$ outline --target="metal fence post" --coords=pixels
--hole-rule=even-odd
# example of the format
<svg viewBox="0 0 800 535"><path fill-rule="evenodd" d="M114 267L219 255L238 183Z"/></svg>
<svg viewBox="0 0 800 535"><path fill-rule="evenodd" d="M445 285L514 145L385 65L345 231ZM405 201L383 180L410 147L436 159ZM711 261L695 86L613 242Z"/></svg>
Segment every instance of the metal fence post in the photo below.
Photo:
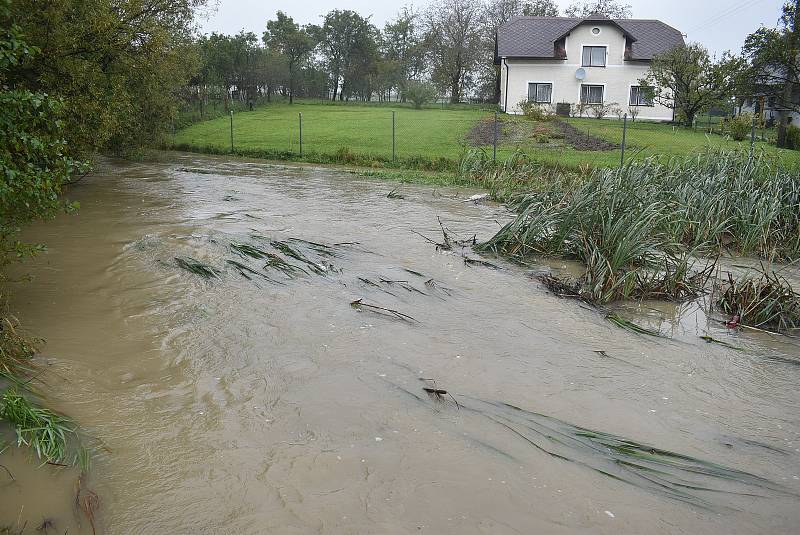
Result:
<svg viewBox="0 0 800 535"><path fill-rule="evenodd" d="M302 117L302 112L300 112L299 115L299 149L300 157L304 156L303 155L303 131L302 124L303 126Z"/></svg>
<svg viewBox="0 0 800 535"><path fill-rule="evenodd" d="M497 158L497 154L498 132L498 113L496 110L494 114L493 135L493 162L496 162Z"/></svg>
<svg viewBox="0 0 800 535"><path fill-rule="evenodd" d="M230 113L230 132L231 150L232 155L234 152L234 137L233 116L233 110L231 110Z"/></svg>
<svg viewBox="0 0 800 535"><path fill-rule="evenodd" d="M620 167L624 167L624 163L626 143L627 124L627 120L628 116L626 112L623 117L623 128L621 148L621 156Z"/></svg>
<svg viewBox="0 0 800 535"><path fill-rule="evenodd" d="M392 161L395 162L396 158L396 112L392 110Z"/></svg>
<svg viewBox="0 0 800 535"><path fill-rule="evenodd" d="M756 120L757 114L754 112L756 111L754 108L753 118L751 128L750 152L749 159L751 164L754 156L754 149L756 133Z"/></svg>

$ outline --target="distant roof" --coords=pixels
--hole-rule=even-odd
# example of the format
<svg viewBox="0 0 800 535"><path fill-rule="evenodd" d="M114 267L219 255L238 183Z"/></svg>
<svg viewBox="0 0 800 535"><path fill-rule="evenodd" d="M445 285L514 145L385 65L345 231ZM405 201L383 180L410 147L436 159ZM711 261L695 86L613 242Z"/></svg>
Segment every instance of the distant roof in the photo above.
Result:
<svg viewBox="0 0 800 535"><path fill-rule="evenodd" d="M627 59L638 60L651 60L653 56L685 44L680 31L658 20L630 19L610 19L602 15L594 14L586 17L516 17L500 26L497 38L497 57L542 58L555 58L554 43L584 23L611 24L618 27L628 38L631 52Z"/></svg>

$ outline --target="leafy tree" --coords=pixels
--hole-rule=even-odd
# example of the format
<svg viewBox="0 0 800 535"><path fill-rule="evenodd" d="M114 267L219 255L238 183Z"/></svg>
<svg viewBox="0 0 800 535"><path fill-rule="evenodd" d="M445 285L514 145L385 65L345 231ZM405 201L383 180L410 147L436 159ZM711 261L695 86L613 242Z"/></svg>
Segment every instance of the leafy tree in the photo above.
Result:
<svg viewBox="0 0 800 535"><path fill-rule="evenodd" d="M800 15L800 0L784 4L778 28L762 27L746 38L743 51L750 61L749 77L751 86L751 95L756 94L773 97L778 105L778 129L777 144L781 147L787 146L787 125L790 111L800 111L800 25L798 19Z"/></svg>
<svg viewBox="0 0 800 535"><path fill-rule="evenodd" d="M481 50L481 25L482 5L479 0L443 0L430 5L427 14L427 24L426 41L431 67L431 78L441 86L448 89L452 103L457 103L461 101L464 89L479 62L483 59L490 62L490 58L482 57Z"/></svg>
<svg viewBox="0 0 800 535"><path fill-rule="evenodd" d="M743 60L732 56L726 52L719 61L710 57L708 52L701 44L694 43L677 47L653 58L649 71L639 83L647 89L650 97L660 104L675 109L678 119L688 126L692 124L696 115L708 110L713 106L730 98L733 94L738 74L744 66Z"/></svg>
<svg viewBox="0 0 800 535"><path fill-rule="evenodd" d="M289 85L289 102L293 104L295 78L296 70L315 48L316 43L305 27L300 27L293 19L279 10L276 15L276 20L267 21L267 29L263 36L263 41L267 46L285 56L288 65Z"/></svg>
<svg viewBox="0 0 800 535"><path fill-rule="evenodd" d="M61 102L45 94L18 87L7 77L10 72L24 66L40 53L40 49L27 45L19 26L11 23L1 25L0 34L0 268L5 267L12 260L35 252L38 247L20 242L18 235L21 226L35 220L51 218L71 205L59 200L59 194L73 173L82 170L83 165L68 156L63 122L57 118L64 112ZM10 13L9 0L0 0L0 17L5 23Z"/></svg>
<svg viewBox="0 0 800 535"><path fill-rule="evenodd" d="M423 105L434 100L436 98L437 94L436 88L430 83L419 81L411 80L406 82L405 98L414 104L415 109L421 109Z"/></svg>
<svg viewBox="0 0 800 535"><path fill-rule="evenodd" d="M41 53L10 69L7 74L8 81L31 91L45 93L62 101L63 134L71 154L86 155L100 149L125 151L151 143L171 128L178 104L178 91L196 70L197 60L191 38L195 8L203 4L204 0L72 0L14 0L1 25L17 24L29 44L40 49Z"/></svg>
<svg viewBox="0 0 800 535"><path fill-rule="evenodd" d="M323 55L330 73L333 89L332 100L338 97L343 100L349 85L354 85L354 77L360 72L364 72L374 51L377 47L376 39L377 31L368 19L351 10L334 10L325 15L322 27L310 30L320 43Z"/></svg>
<svg viewBox="0 0 800 535"><path fill-rule="evenodd" d="M382 70L387 73L388 78L387 83L402 94L405 81L418 78L425 69L425 55L418 14L408 7L404 7L396 18L386 23L381 38L381 46L384 58L389 64L383 66Z"/></svg>
<svg viewBox="0 0 800 535"><path fill-rule="evenodd" d="M522 14L526 16L559 17L559 9L554 0L533 0L522 2Z"/></svg>
<svg viewBox="0 0 800 535"><path fill-rule="evenodd" d="M566 16L573 17L587 17L595 13L603 15L613 19L624 19L632 17L631 5L623 3L617 0L582 0L572 3L565 11Z"/></svg>

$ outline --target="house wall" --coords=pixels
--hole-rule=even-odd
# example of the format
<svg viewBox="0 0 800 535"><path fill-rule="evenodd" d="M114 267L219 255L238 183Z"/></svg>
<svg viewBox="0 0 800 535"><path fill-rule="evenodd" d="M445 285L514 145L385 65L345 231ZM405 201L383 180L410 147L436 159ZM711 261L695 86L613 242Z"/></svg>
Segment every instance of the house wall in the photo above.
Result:
<svg viewBox="0 0 800 535"><path fill-rule="evenodd" d="M762 115L764 122L767 123L778 120L779 116L779 112L765 103ZM800 112L794 111L789 112L790 124L800 127ZM755 110L755 103L748 100L741 107L741 112L746 113L753 113Z"/></svg>
<svg viewBox="0 0 800 535"><path fill-rule="evenodd" d="M625 111L629 110L630 86L638 85L638 80L648 72L649 64L645 62L624 61L625 37L615 26L601 23L593 24L586 23L573 30L566 40L567 60L543 60L501 59L501 105L508 113L520 113L519 103L527 100L528 84L532 82L552 83L552 106L560 102L579 103L582 84L605 85L604 102L616 103ZM581 81L575 78L576 70L581 68L583 45L607 46L606 67L584 67L587 77ZM639 119L660 120L673 120L673 109L654 103L654 106L639 106ZM590 32L595 26L601 29L599 36Z"/></svg>

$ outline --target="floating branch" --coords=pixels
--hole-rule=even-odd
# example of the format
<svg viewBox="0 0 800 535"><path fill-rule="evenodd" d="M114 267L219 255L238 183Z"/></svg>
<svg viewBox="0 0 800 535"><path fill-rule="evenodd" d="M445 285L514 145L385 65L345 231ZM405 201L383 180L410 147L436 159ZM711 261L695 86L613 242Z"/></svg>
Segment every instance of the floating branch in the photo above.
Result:
<svg viewBox="0 0 800 535"><path fill-rule="evenodd" d="M405 321L415 323L420 323L418 320L408 315L395 310L365 303L363 302L363 298L360 298L350 303L351 306L357 310L361 310L363 309L370 310L377 313L390 316Z"/></svg>
<svg viewBox="0 0 800 535"><path fill-rule="evenodd" d="M221 272L215 268L196 259L186 256L188 257L175 257L176 264L183 269L207 279L221 279Z"/></svg>
<svg viewBox="0 0 800 535"><path fill-rule="evenodd" d="M447 399L443 396L449 396L455 404L458 410L460 409L460 405L453 395L446 390L438 388L434 379L419 378L421 380L432 384L432 386L423 387L423 391L427 393L430 397L437 401L441 402L445 402Z"/></svg>

